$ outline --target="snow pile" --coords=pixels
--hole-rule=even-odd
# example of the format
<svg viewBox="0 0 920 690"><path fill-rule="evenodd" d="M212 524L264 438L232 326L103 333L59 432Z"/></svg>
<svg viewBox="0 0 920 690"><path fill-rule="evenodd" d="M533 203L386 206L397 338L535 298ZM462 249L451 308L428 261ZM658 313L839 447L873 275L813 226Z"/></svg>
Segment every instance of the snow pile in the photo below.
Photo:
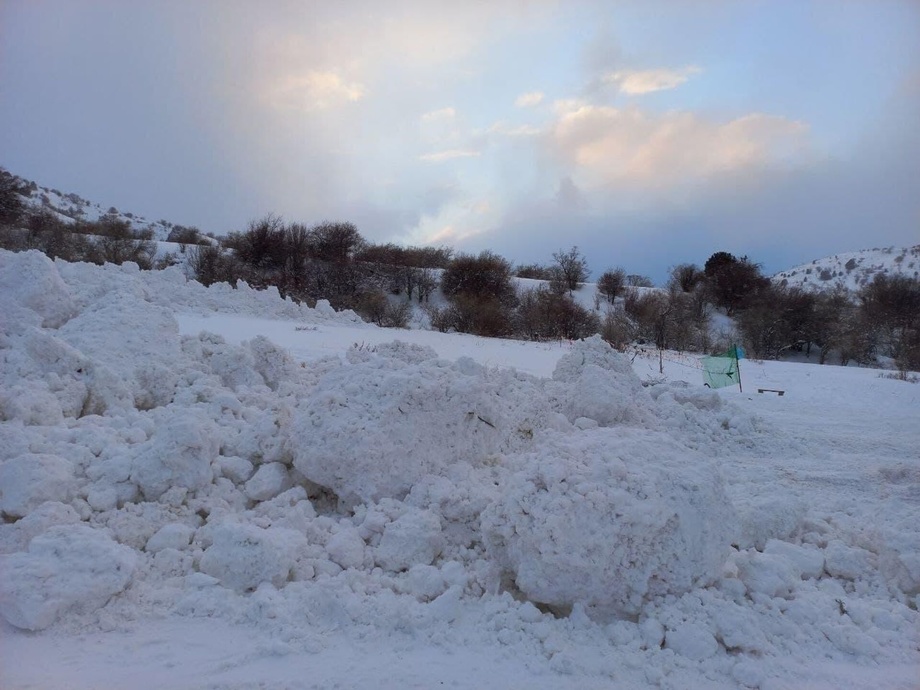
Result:
<svg viewBox="0 0 920 690"><path fill-rule="evenodd" d="M521 459L522 470L512 474L499 499L484 512L483 524L490 550L512 575L516 584L530 600L565 608L579 602L621 615L638 613L646 597L679 594L715 581L728 557L734 533L735 515L716 470L706 460L658 433L631 433L599 429L579 434L576 439L555 435L537 451Z"/></svg>
<svg viewBox="0 0 920 690"><path fill-rule="evenodd" d="M271 286L264 290L254 290L241 280L234 286L222 282L206 287L197 281L189 280L181 267L175 266L158 271L147 271L141 276L137 265L130 262L120 265L107 264L102 267L84 263L72 263L56 260L54 265L74 300L81 308L103 301L108 296L130 296L158 306L199 314L207 314L217 312L297 320L306 323L346 323L358 325L364 322L352 311L335 312L325 300L320 300L315 309L294 302L289 298L281 299L276 287Z"/></svg>
<svg viewBox="0 0 920 690"><path fill-rule="evenodd" d="M305 476L330 489L350 503L377 500L384 497L403 498L417 482L427 475L443 475L449 467L462 463L478 466L496 462L497 456L531 446L536 431L551 424L553 416L537 379L508 370L491 371L466 358L453 363L437 359L434 351L400 346L362 357L351 356L352 363L326 374L318 383L311 396L300 405L291 428L290 445L295 467Z"/></svg>
<svg viewBox="0 0 920 690"><path fill-rule="evenodd" d="M291 314L310 323L350 323L351 316L321 313L252 291L202 289L170 275L53 263L37 255L0 253L0 281L13 318L0 321L0 613L13 627L87 630L163 613L226 618L311 648L322 631L346 631L357 636L422 635L436 644L508 645L561 673L589 667L608 680L624 669L688 670L756 688L777 656L803 654L834 660L853 655L872 664L916 658L918 580L915 526L869 532L843 514L818 515L793 495L750 494L731 481L744 453L759 453L765 445L759 422L715 394L675 385L642 386L627 361L597 338L574 344L549 379L440 357L430 348L394 343L301 363L262 337L235 346L212 334L180 336L169 301L196 312ZM16 276L36 276L68 305L62 317L27 284Z"/></svg>

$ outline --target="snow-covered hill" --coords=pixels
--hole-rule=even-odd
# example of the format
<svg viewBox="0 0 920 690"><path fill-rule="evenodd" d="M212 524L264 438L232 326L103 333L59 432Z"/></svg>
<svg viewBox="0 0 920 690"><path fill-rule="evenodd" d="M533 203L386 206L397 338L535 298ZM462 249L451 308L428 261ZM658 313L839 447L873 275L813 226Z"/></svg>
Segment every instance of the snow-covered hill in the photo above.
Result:
<svg viewBox="0 0 920 690"><path fill-rule="evenodd" d="M150 239L164 242L177 225L164 219L151 220L131 212L123 211L111 206L106 207L101 204L84 198L75 193L62 191L42 186L33 181L19 178L23 184L25 192L22 196L23 201L27 208L37 210L45 210L52 213L62 221L69 224L79 221L94 221L109 218L127 223L135 233L152 232Z"/></svg>
<svg viewBox="0 0 920 690"><path fill-rule="evenodd" d="M920 278L920 244L906 248L896 248L892 247L867 249L853 252L836 254L785 270L773 276L773 281L780 284L816 291L831 290L839 286L854 291L869 283L878 275L903 275L913 278Z"/></svg>

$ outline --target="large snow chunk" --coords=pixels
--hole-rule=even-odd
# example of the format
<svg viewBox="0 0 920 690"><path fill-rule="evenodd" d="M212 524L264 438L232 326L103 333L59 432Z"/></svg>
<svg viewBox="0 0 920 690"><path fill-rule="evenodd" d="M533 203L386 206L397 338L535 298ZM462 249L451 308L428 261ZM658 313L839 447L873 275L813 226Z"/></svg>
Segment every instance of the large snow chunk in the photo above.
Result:
<svg viewBox="0 0 920 690"><path fill-rule="evenodd" d="M656 432L597 429L573 435L550 436L540 450L515 459L521 469L511 474L499 488L499 498L482 512L482 525L487 549L523 593L532 601L563 607L582 602L602 615L635 613L647 596L681 593L716 580L728 555L736 520L719 475L707 460Z"/></svg>
<svg viewBox="0 0 920 690"><path fill-rule="evenodd" d="M177 366L181 353L178 325L171 312L165 308L153 305L135 296L118 294L87 309L59 330L60 337L95 362L104 362L106 368L118 376L131 391L134 405L141 409L148 409L167 404L173 397L178 380Z"/></svg>
<svg viewBox="0 0 920 690"><path fill-rule="evenodd" d="M765 554L776 555L787 558L801 575L802 578L818 579L823 574L825 562L824 553L815 546L801 546L777 540L771 540L767 541L764 551Z"/></svg>
<svg viewBox="0 0 920 690"><path fill-rule="evenodd" d="M13 314L13 305L28 308L40 316L42 326L48 328L58 328L77 313L77 308L68 289L51 260L38 250L19 253L0 251L0 313Z"/></svg>
<svg viewBox="0 0 920 690"><path fill-rule="evenodd" d="M185 411L181 417L177 414L161 423L134 461L130 480L135 482L148 500L155 500L172 487L196 490L209 484L214 479L211 464L218 457L219 443L211 423L205 419Z"/></svg>
<svg viewBox="0 0 920 690"><path fill-rule="evenodd" d="M592 420L602 426L650 418L651 398L644 390L640 380L632 370L629 360L612 348L597 335L586 340L576 343L572 350L560 359L553 373L553 379L556 385L551 388L552 396L557 407L568 419L580 428L590 428L591 424L585 420Z"/></svg>
<svg viewBox="0 0 920 690"><path fill-rule="evenodd" d="M5 557L2 569L4 576L0 580L0 613L7 622L17 627L29 630L38 630L48 627L61 615L71 611L86 614L104 606L112 596L124 590L132 578L136 562L136 555L130 548L116 543L104 533L82 524L51 527L45 534L33 538L28 552Z"/></svg>
<svg viewBox="0 0 920 690"><path fill-rule="evenodd" d="M252 463L244 458L237 456L222 456L218 458L217 462L221 475L238 484L244 483L252 476L254 467Z"/></svg>
<svg viewBox="0 0 920 690"><path fill-rule="evenodd" d="M583 423L577 424L578 420L583 419L593 420L602 426L609 426L634 419L640 406L635 399L640 396L648 398L642 389L640 381L633 373L621 374L603 369L593 364L586 364L580 374L567 388L567 395L561 411L571 421L581 428L587 426Z"/></svg>
<svg viewBox="0 0 920 690"><path fill-rule="evenodd" d="M292 486L291 478L285 466L277 461L260 466L253 476L245 484L244 491L249 498L256 501L264 501L275 497Z"/></svg>
<svg viewBox="0 0 920 690"><path fill-rule="evenodd" d="M293 359L287 351L273 343L263 336L258 336L248 343L252 355L254 368L262 377L266 385L273 390L277 390L282 383L297 378L302 369Z"/></svg>
<svg viewBox="0 0 920 690"><path fill-rule="evenodd" d="M855 580L866 575L868 571L872 569L875 564L876 557L870 552L862 548L848 545L839 539L835 539L830 541L825 549L825 569L831 576L842 579Z"/></svg>
<svg viewBox="0 0 920 690"><path fill-rule="evenodd" d="M186 548L191 540L195 530L191 527L185 524L179 523L170 523L161 528L147 541L145 549L148 553L157 553L165 549L170 549L181 550Z"/></svg>
<svg viewBox="0 0 920 690"><path fill-rule="evenodd" d="M597 334L589 338L576 342L569 353L560 358L555 368L552 376L554 380L564 382L573 382L580 378L586 366L595 366L627 378L632 377L638 380L634 373L629 359L615 350Z"/></svg>
<svg viewBox="0 0 920 690"><path fill-rule="evenodd" d="M665 641L667 647L679 654L695 661L701 661L715 655L719 649L719 645L712 633L706 628L696 623L687 622L678 624L674 629L667 631Z"/></svg>
<svg viewBox="0 0 920 690"><path fill-rule="evenodd" d="M789 597L801 577L801 571L792 560L775 553L762 553L752 550L738 556L735 561L738 570L739 578L744 584L749 593L757 593L772 597Z"/></svg>
<svg viewBox="0 0 920 690"><path fill-rule="evenodd" d="M323 375L312 396L301 405L293 421L288 442L297 469L310 480L332 490L347 502L374 501L384 498L402 498L424 475L444 475L449 467L462 462L476 467L493 462L496 455L529 447L536 431L546 426L551 413L539 380L510 370L489 370L465 358L452 364L435 358L415 361L421 353L403 348L390 348L394 355L376 353Z"/></svg>
<svg viewBox="0 0 920 690"><path fill-rule="evenodd" d="M365 553L365 543L355 528L344 528L331 537L326 545L326 551L330 560L343 568L356 568L363 565Z"/></svg>
<svg viewBox="0 0 920 690"><path fill-rule="evenodd" d="M394 571L406 570L417 564L430 565L440 553L444 543L440 520L437 515L429 511L412 508L394 521L386 525L375 555L377 563L387 570Z"/></svg>
<svg viewBox="0 0 920 690"><path fill-rule="evenodd" d="M24 517L40 505L48 501L55 501L65 503L71 500L76 484L73 464L63 458L53 455L41 454L24 454L0 465L0 513L13 517Z"/></svg>
<svg viewBox="0 0 920 690"><path fill-rule="evenodd" d="M789 540L797 536L801 530L806 513L806 504L794 494L780 493L774 495L757 496L738 504L738 509L740 517L741 531L737 545L743 549L754 548L762 551L770 539Z"/></svg>
<svg viewBox="0 0 920 690"><path fill-rule="evenodd" d="M80 516L72 506L57 502L46 502L15 523L0 524L0 553L13 553L27 550L29 544L33 538L45 532L52 526L66 524L80 523Z"/></svg>
<svg viewBox="0 0 920 690"><path fill-rule="evenodd" d="M0 369L0 383L5 382L13 388L22 387L24 395L33 396L40 390L49 391L57 398L59 405L58 413L68 417L79 417L91 414L99 414L132 407L135 400L121 377L99 362L91 359L60 338L43 329L27 328L16 338L12 352L5 358L4 367ZM0 402L0 406L8 408L9 402Z"/></svg>
<svg viewBox="0 0 920 690"><path fill-rule="evenodd" d="M305 550L307 543L305 537L294 530L278 528L263 529L249 524L223 523L216 526L211 533L212 543L201 557L199 567L202 572L217 578L224 586L240 591L253 590L263 583L270 583L280 588L289 578L298 556Z"/></svg>

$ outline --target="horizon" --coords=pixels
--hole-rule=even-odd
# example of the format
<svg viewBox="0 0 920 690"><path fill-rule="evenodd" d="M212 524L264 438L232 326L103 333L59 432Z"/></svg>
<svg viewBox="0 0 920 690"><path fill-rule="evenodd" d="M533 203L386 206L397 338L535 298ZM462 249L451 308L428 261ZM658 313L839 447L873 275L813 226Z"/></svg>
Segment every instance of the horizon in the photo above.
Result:
<svg viewBox="0 0 920 690"><path fill-rule="evenodd" d="M386 5L358 2L320 9L286 1L259 7L240 2L156 3L49 0L41 3L6 2L0 11L0 163L15 175L100 203L222 235L270 212L310 224L326 219L353 221L368 242L449 245L459 252L496 251L514 264L549 263L552 252L577 245L589 260L594 278L613 265L662 283L669 265L704 262L716 250L748 256L771 274L829 255L879 246L911 246L920 234L920 5L911 2L643 3L508 2L489 7L403 2Z"/></svg>

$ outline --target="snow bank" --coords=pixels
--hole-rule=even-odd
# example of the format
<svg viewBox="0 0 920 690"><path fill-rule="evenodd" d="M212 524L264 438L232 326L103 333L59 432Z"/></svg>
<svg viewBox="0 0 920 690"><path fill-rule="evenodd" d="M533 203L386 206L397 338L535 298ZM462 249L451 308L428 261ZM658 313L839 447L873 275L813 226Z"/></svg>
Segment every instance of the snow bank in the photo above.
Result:
<svg viewBox="0 0 920 690"><path fill-rule="evenodd" d="M337 323L362 324L361 318L351 311L336 312L326 305L317 309L298 304L289 299L282 299L274 285L265 290L254 290L241 280L234 287L224 283L216 283L208 287L187 278L182 268L177 266L158 271L147 271L139 278L137 265L129 262L121 265L106 264L103 268L84 263L72 263L56 260L54 264L73 299L81 309L115 295L129 295L154 305L197 314L206 314L218 312L287 319L310 323Z"/></svg>

